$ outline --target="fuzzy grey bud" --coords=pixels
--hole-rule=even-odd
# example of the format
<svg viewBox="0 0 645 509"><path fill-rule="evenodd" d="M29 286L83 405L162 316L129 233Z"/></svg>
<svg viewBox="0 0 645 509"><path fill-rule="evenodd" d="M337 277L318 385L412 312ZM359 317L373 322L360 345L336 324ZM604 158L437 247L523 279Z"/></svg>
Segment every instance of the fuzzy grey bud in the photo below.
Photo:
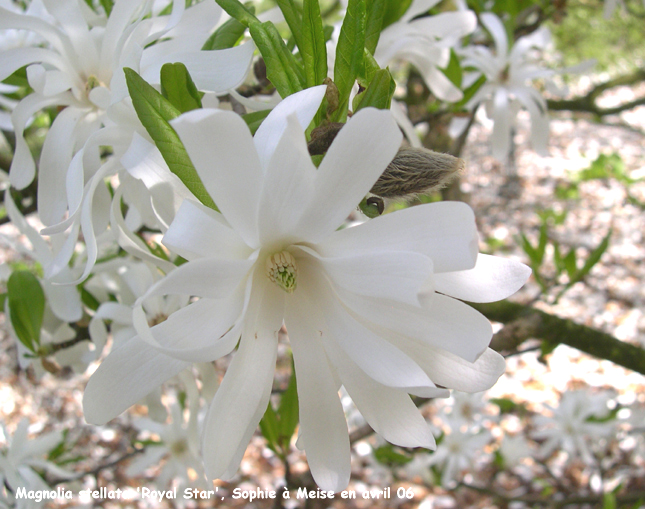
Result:
<svg viewBox="0 0 645 509"><path fill-rule="evenodd" d="M463 171L465 164L463 160L447 154L435 152L424 148L407 147L400 149L395 157L371 189L371 193L384 198L402 198L435 191L444 187Z"/></svg>

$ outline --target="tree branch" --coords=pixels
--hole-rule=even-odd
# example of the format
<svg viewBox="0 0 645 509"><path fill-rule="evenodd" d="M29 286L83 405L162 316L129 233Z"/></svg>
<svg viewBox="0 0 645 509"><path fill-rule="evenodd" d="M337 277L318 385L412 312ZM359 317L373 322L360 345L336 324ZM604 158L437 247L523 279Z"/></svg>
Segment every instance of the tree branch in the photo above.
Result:
<svg viewBox="0 0 645 509"><path fill-rule="evenodd" d="M510 330L502 331L494 336L491 347L497 350L512 350L525 340L531 338L539 339L555 345L562 344L570 346L593 356L611 361L628 369L645 375L645 350L629 343L617 339L609 334L539 310L509 301L501 301L496 303L478 304L469 304L491 319L511 326Z"/></svg>

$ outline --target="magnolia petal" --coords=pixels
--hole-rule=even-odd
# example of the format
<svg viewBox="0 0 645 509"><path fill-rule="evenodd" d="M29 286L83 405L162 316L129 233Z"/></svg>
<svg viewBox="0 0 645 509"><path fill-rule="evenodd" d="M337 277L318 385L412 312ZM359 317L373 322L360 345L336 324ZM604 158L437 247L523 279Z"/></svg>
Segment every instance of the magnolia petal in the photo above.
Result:
<svg viewBox="0 0 645 509"><path fill-rule="evenodd" d="M242 240L235 230L229 227L219 213L191 200L184 200L169 228L162 239L162 243L171 250L189 260L206 257L216 258L222 255L231 258L245 259L250 256L251 250Z"/></svg>
<svg viewBox="0 0 645 509"><path fill-rule="evenodd" d="M170 357L155 350L135 336L112 351L91 377L85 389L83 400L83 410L87 422L100 425L106 423L140 400L150 392L188 366L187 362Z"/></svg>
<svg viewBox="0 0 645 509"><path fill-rule="evenodd" d="M495 43L496 52L496 56L500 61L504 61L507 59L508 51L508 41L505 28L499 18L494 13L480 13L480 21L490 33Z"/></svg>
<svg viewBox="0 0 645 509"><path fill-rule="evenodd" d="M449 102L455 102L460 101L463 97L463 92L456 86L440 71L439 71L435 65L428 64L420 66L420 70L427 85L434 94L440 99Z"/></svg>
<svg viewBox="0 0 645 509"><path fill-rule="evenodd" d="M347 487L351 473L350 462L350 449L347 424L338 393L338 389L319 336L318 328L312 318L317 315L311 304L303 299L294 299L287 308L286 321L296 371L300 421L300 436L304 437L304 443L308 463L314 480L321 489L339 492Z"/></svg>
<svg viewBox="0 0 645 509"><path fill-rule="evenodd" d="M172 271L150 288L146 294L138 299L138 303L147 298L156 295L193 295L215 299L225 298L232 294L247 275L255 262L254 258L243 260L233 260L207 258L191 261L184 264Z"/></svg>
<svg viewBox="0 0 645 509"><path fill-rule="evenodd" d="M66 192L66 177L73 154L75 139L72 135L79 120L84 115L84 111L74 107L67 107L57 115L45 139L40 157L38 183L38 209L41 220L47 227L61 221L67 209Z"/></svg>
<svg viewBox="0 0 645 509"><path fill-rule="evenodd" d="M443 12L432 16L428 16L414 20L409 25L422 32L427 37L435 37L442 38L447 37L460 38L473 32L477 26L477 17L473 11L461 11Z"/></svg>
<svg viewBox="0 0 645 509"><path fill-rule="evenodd" d="M287 125L275 149L265 170L265 175L258 212L258 227L261 245L270 245L275 241L287 242L291 237L295 241L299 239L298 223L314 192L314 181L316 174L316 168L311 161L302 127L295 113L291 113L287 119Z"/></svg>
<svg viewBox="0 0 645 509"><path fill-rule="evenodd" d="M43 97L36 94L31 94L26 97L17 104L12 114L12 121L16 138L15 143L15 150L10 169L10 178L12 186L19 190L23 189L31 183L35 175L35 164L29 148L23 135L24 130L31 117L37 112L42 109L54 105L68 104L71 97L64 94L60 96Z"/></svg>
<svg viewBox="0 0 645 509"><path fill-rule="evenodd" d="M235 347L239 339L244 300L241 292L227 299L202 299L171 314L168 319L150 329L141 305L135 305L132 316L134 326L141 339L157 350L171 357L193 362L210 362L230 353Z"/></svg>
<svg viewBox="0 0 645 509"><path fill-rule="evenodd" d="M473 269L462 271L437 274L434 277L435 291L439 292L458 299L473 302L493 302L504 299L512 295L522 287L530 275L532 270L527 266L514 260L482 254L479 254L476 265Z"/></svg>
<svg viewBox="0 0 645 509"><path fill-rule="evenodd" d="M409 355L413 356L428 375L436 384L452 389L464 392L473 393L487 390L494 385L505 370L506 365L503 357L492 349L487 348L480 357L473 362L468 361L447 351L423 346L410 341L402 347Z"/></svg>
<svg viewBox="0 0 645 509"><path fill-rule="evenodd" d="M53 51L42 48L14 48L3 50L3 57L0 63L0 80L4 80L17 70L25 66L36 63L40 63L49 64L55 68L60 69L65 69L66 65L61 56ZM5 12L0 8L0 19Z"/></svg>
<svg viewBox="0 0 645 509"><path fill-rule="evenodd" d="M477 260L478 238L473 210L467 205L460 202L439 202L409 208L380 216L355 227L347 228L335 232L327 239L315 247L324 256L341 256L345 253L364 254L380 251L404 251L421 253L432 259L435 273L472 269Z"/></svg>
<svg viewBox="0 0 645 509"><path fill-rule="evenodd" d="M233 470L233 461L241 460L240 449L244 440L250 438L248 428L255 429L267 406L271 391L277 352L277 332L280 326L276 326L276 317L272 315L273 307L264 305L266 297L272 295L270 285L259 286L254 292L238 349L210 406L204 427L202 449L206 474L209 479L221 478Z"/></svg>
<svg viewBox="0 0 645 509"><path fill-rule="evenodd" d="M316 284L301 277L304 294L319 296L317 304L320 308L329 332L333 336L344 351L369 377L386 386L398 388L434 387L434 385L414 361L389 342L367 328L353 317L341 304L326 286L324 282Z"/></svg>
<svg viewBox="0 0 645 509"><path fill-rule="evenodd" d="M402 447L425 447L433 450L437 447L435 440L427 423L414 403L406 392L388 387L378 383L363 373L339 348L333 340L328 339L325 343L326 350L338 372L344 386L364 418L375 431L389 442Z"/></svg>
<svg viewBox="0 0 645 509"><path fill-rule="evenodd" d="M316 242L335 231L367 193L394 157L401 143L402 135L389 111L365 108L354 115L337 135L325 156L316 173L314 193L306 211L301 217L300 232L307 230L305 239Z"/></svg>
<svg viewBox="0 0 645 509"><path fill-rule="evenodd" d="M170 122L181 139L206 189L233 228L239 233L247 244L254 247L257 245L257 213L261 187L261 166L248 127L239 115L229 111L197 109L186 113Z"/></svg>
<svg viewBox="0 0 645 509"><path fill-rule="evenodd" d="M337 293L345 305L368 323L412 338L420 344L447 350L471 362L475 361L487 347L492 337L492 328L489 320L479 312L462 302L440 294L435 294L426 308L415 307L396 302L354 295L341 289L337 289ZM378 335L388 337L379 328Z"/></svg>
<svg viewBox="0 0 645 509"><path fill-rule="evenodd" d="M133 16L144 0L131 0L126 2L115 2L107 22L101 45L100 62L100 69L112 68L112 64L114 59L120 52L118 47L121 40L124 36L126 29L131 22Z"/></svg>
<svg viewBox="0 0 645 509"><path fill-rule="evenodd" d="M182 62L186 67L198 89L221 93L236 87L242 83L248 73L255 48L253 42L249 41L235 47L221 50L181 52L164 55L152 64L143 69L141 74L144 79L154 82L158 81L159 72L165 63Z"/></svg>
<svg viewBox="0 0 645 509"><path fill-rule="evenodd" d="M400 19L400 22L407 22L411 20L415 17L426 12L440 2L440 0L414 0L410 6Z"/></svg>
<svg viewBox="0 0 645 509"><path fill-rule="evenodd" d="M296 113L302 133L311 122L318 109L326 91L326 86L321 85L309 88L291 95L279 102L258 128L253 139L262 168L266 169L272 156L288 125L287 119L291 114Z"/></svg>
<svg viewBox="0 0 645 509"><path fill-rule="evenodd" d="M432 259L419 253L402 251L388 251L384 250L336 257L321 257L316 251L302 246L300 249L317 259L332 283L358 295L362 295L380 298L391 299L413 305L419 305L418 294L423 284L433 273Z"/></svg>
<svg viewBox="0 0 645 509"><path fill-rule="evenodd" d="M492 116L494 123L492 137L492 152L494 157L501 160L507 157L513 141L512 139L511 112L509 106L508 94L505 88L498 88L495 92L493 99L493 111Z"/></svg>
<svg viewBox="0 0 645 509"><path fill-rule="evenodd" d="M539 154L543 156L548 155L549 118L546 105L543 98L533 89L514 87L511 91L516 97L526 108L529 112L531 120L531 142L534 150Z"/></svg>

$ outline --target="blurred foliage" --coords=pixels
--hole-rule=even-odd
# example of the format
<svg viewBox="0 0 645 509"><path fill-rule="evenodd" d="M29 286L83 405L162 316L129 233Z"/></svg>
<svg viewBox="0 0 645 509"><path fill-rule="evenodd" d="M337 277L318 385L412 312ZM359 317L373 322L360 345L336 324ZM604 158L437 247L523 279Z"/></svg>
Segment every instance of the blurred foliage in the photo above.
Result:
<svg viewBox="0 0 645 509"><path fill-rule="evenodd" d="M569 66L594 58L598 62L593 71L600 72L631 71L644 65L645 61L645 31L643 27L645 20L645 11L641 1L626 0L630 13L619 6L609 20L603 19L603 2L596 0L572 0L567 3L566 15L557 23L551 21L546 24L552 30L554 42L558 51L562 53L564 65Z"/></svg>

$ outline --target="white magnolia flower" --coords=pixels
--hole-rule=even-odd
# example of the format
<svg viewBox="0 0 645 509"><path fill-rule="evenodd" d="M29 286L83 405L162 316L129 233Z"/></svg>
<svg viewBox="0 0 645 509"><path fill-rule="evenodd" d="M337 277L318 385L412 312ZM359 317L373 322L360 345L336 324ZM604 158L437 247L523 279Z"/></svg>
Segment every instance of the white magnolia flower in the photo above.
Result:
<svg viewBox="0 0 645 509"><path fill-rule="evenodd" d="M138 418L133 421L133 425L140 431L157 434L161 442L157 445L148 445L144 453L136 458L128 467L127 476L139 476L144 474L145 470L164 461L162 469L155 477L155 482L158 487L163 490L174 480L180 487L193 485L187 471L192 470L197 473L198 483L203 487L205 478L199 452L199 442L198 429L196 424L197 412L191 412L187 422L180 406L175 401L170 407L170 422L162 424L147 418Z"/></svg>
<svg viewBox="0 0 645 509"><path fill-rule="evenodd" d="M52 490L38 473L38 471L46 472L59 479L67 479L73 477L73 473L63 469L49 461L42 459L63 440L63 434L59 432L44 433L34 438L29 438L29 422L25 417L19 423L12 437L3 424L1 432L4 436L4 445L0 446L0 495L11 500L18 489L23 487L27 491ZM21 498L16 498L11 505L19 509L24 509L44 506L45 501L40 504L32 500Z"/></svg>
<svg viewBox="0 0 645 509"><path fill-rule="evenodd" d="M473 111L481 102L485 105L487 116L493 120L492 146L493 154L498 159L506 158L510 150L513 123L519 109L524 108L529 112L531 119L531 141L534 149L541 154L546 154L549 130L549 122L546 99L530 84L535 79L553 76L557 71L540 66L536 55L547 46L550 40L550 35L547 27L542 27L531 34L517 39L510 50L505 28L498 17L491 13L482 13L479 18L494 39L495 51L483 46L470 46L459 51L465 59L461 62L464 67L472 66L486 76L487 81L476 93L466 106ZM467 119L459 119L451 127L451 135L458 136L467 123Z"/></svg>
<svg viewBox="0 0 645 509"><path fill-rule="evenodd" d="M127 66L136 70L150 83L159 83L159 70L166 62L184 62L200 90L224 92L240 83L247 74L254 46L247 44L221 51L199 51L221 15L221 9L213 2L202 2L186 10L184 0L173 0L170 16L149 16L151 4L148 0L117 0L108 18L97 16L78 0L42 0L48 13L56 21L51 23L40 18L0 8L0 29L24 29L36 33L48 42L48 47L18 47L4 52L0 70L0 81L27 64L28 83L35 90L15 107L12 118L16 134L16 149L10 173L12 185L21 190L34 179L35 165L23 134L27 122L37 111L54 106L62 108L49 129L40 157L38 207L42 222L47 226L59 224L69 207L71 216L79 206L84 186L99 167L100 146L126 149L134 131L144 131L127 99L127 89L122 69ZM69 169L73 156L89 141L89 161L77 161L76 169ZM96 140L91 138L101 127L105 128Z"/></svg>
<svg viewBox="0 0 645 509"><path fill-rule="evenodd" d="M153 286L135 308L134 319L139 335L112 352L90 379L83 399L86 420L102 424L134 404L139 398L193 362L207 362L237 350L211 405L203 432L203 455L208 478L232 477L269 401L276 358L278 331L285 322L294 356L300 406L300 445L304 446L314 479L324 489L337 491L346 488L350 473L350 452L347 425L337 391L342 383L369 424L388 441L406 447L435 447L431 431L408 394L432 397L447 394L435 384L467 391L480 391L490 387L504 370L504 359L487 347L493 333L488 319L455 298L473 301L499 300L515 292L529 276L529 268L516 262L477 254L477 234L472 210L463 203L436 203L399 211L351 228L336 231L393 158L403 138L389 112L367 108L355 114L337 136L317 170L309 157L304 131L320 106L326 87L314 87L288 97L273 110L252 138L244 121L235 113L216 110L194 110L172 121L204 184L222 214L185 199L162 241L171 250L189 260ZM141 304L149 297L166 294L192 295L202 297L149 330Z"/></svg>
<svg viewBox="0 0 645 509"><path fill-rule="evenodd" d="M617 427L616 419L611 419L605 422L598 422L593 419L602 419L608 416L609 410L607 403L610 398L610 394L592 394L586 391L580 390L564 393L557 408L547 407L553 412L551 416L538 416L533 419L537 430L532 433L532 438L545 441L540 445L540 456L549 457L555 450L564 450L572 457L580 457L586 464L593 464L592 443L600 439L615 436Z"/></svg>
<svg viewBox="0 0 645 509"><path fill-rule="evenodd" d="M414 0L404 15L396 22L388 26L381 33L374 57L383 69L394 61L405 61L414 65L420 73L429 88L439 99L451 102L459 101L464 94L438 69L447 67L450 59L450 48L455 46L461 38L473 32L478 24L475 14L470 10L447 12L413 19L438 4L440 0Z"/></svg>
<svg viewBox="0 0 645 509"><path fill-rule="evenodd" d="M441 419L448 425L450 429L458 429L464 426L470 429L474 426L479 426L485 420L491 420L497 418L487 413L489 404L484 392L470 394L454 390L451 394L451 398L445 401L441 415Z"/></svg>
<svg viewBox="0 0 645 509"><path fill-rule="evenodd" d="M449 433L444 434L442 440L433 453L427 454L416 454L412 462L404 467L404 471L410 476L421 476L428 484L434 484L430 469L434 464L441 469L441 485L445 487L453 487L456 480L460 479L464 472L472 468L476 459L484 453L483 449L492 439L491 433L486 430L477 433L465 432L458 430L454 430Z"/></svg>

